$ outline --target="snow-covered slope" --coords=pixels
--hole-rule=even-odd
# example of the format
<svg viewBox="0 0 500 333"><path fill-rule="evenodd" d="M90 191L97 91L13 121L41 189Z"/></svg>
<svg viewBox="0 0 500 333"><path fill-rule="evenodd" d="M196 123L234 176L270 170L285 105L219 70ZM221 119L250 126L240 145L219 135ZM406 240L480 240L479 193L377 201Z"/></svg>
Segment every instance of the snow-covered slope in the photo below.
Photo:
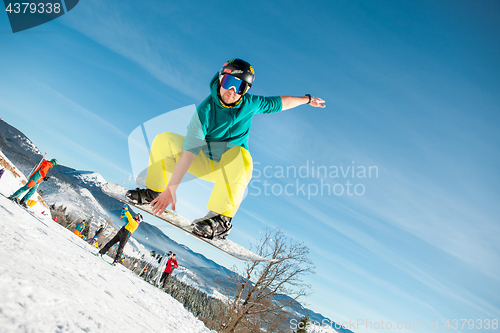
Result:
<svg viewBox="0 0 500 333"><path fill-rule="evenodd" d="M96 250L48 217L35 218L25 210L1 195L0 201L0 262L2 267L0 274L0 324L2 332L162 332L211 332L179 303L167 294L145 282L121 265L113 267L91 253ZM9 180L1 178L0 185Z"/></svg>

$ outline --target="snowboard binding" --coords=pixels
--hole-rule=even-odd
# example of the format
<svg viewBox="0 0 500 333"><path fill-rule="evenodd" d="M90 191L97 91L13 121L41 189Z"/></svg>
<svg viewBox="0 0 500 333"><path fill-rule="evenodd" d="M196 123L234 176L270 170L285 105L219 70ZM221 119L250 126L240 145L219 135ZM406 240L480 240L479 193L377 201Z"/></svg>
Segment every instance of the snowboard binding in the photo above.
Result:
<svg viewBox="0 0 500 333"><path fill-rule="evenodd" d="M149 204L161 194L160 192L156 192L152 190L148 189L143 189L137 188L134 190L128 190L126 193L126 197L132 202L136 204Z"/></svg>
<svg viewBox="0 0 500 333"><path fill-rule="evenodd" d="M226 239L228 236L232 227L231 218L211 211L204 217L199 219L194 220L191 225L193 234L203 238L212 239L216 238L219 239Z"/></svg>

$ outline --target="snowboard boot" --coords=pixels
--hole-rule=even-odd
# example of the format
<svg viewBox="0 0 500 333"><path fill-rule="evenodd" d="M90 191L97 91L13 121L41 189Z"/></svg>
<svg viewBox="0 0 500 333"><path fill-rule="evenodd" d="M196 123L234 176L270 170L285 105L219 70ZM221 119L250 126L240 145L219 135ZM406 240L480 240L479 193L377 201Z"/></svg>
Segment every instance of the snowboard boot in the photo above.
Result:
<svg viewBox="0 0 500 333"><path fill-rule="evenodd" d="M8 199L18 204L19 204L19 199L14 197L12 195L8 197Z"/></svg>
<svg viewBox="0 0 500 333"><path fill-rule="evenodd" d="M204 217L199 219L194 220L191 225L192 227L192 232L197 236L209 239L217 238L221 239L225 239L229 234L232 227L231 218L226 216L224 216L212 211L208 211L210 212Z"/></svg>
<svg viewBox="0 0 500 333"><path fill-rule="evenodd" d="M149 204L161 194L161 192L156 192L152 190L148 189L143 189L137 188L134 190L128 190L126 193L126 197L132 202L136 204Z"/></svg>
<svg viewBox="0 0 500 333"><path fill-rule="evenodd" d="M25 201L24 200L20 200L22 201L19 201L19 205L20 205L25 208L27 209L28 207Z"/></svg>

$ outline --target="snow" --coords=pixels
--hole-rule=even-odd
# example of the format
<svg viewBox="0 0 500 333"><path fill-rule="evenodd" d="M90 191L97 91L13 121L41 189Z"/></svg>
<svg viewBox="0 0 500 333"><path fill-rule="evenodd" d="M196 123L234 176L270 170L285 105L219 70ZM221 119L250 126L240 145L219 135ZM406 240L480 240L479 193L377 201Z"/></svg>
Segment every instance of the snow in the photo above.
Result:
<svg viewBox="0 0 500 333"><path fill-rule="evenodd" d="M83 183L88 184L92 184L100 187L101 186L107 182L100 174L95 172L89 173L84 173L80 171L82 173L77 176Z"/></svg>
<svg viewBox="0 0 500 333"><path fill-rule="evenodd" d="M87 200L91 202L92 206L96 208L102 215L106 216L108 215L107 213L98 202L88 189L84 188L79 189L80 193L83 197L87 198Z"/></svg>
<svg viewBox="0 0 500 333"><path fill-rule="evenodd" d="M49 185L55 188L51 194L48 190L44 197L48 203L56 203L58 207L61 205L67 207L67 211L76 219L87 219L93 215L95 216L108 217L107 213L87 189L83 188L76 190L68 184L63 182L56 178L52 178Z"/></svg>
<svg viewBox="0 0 500 333"><path fill-rule="evenodd" d="M43 216L37 206L44 207L37 203L31 210L31 214L5 197L10 194L20 186L22 177L15 177L7 169L0 182L0 264L0 332L136 332L213 332L207 328L178 302L169 295L145 282L123 266L111 266L90 252L97 250L52 220L50 216Z"/></svg>
<svg viewBox="0 0 500 333"><path fill-rule="evenodd" d="M146 257L150 257L150 253L148 249L145 248L145 247L132 237L130 237L130 238L126 245L124 249L124 254L130 257L140 258L144 255ZM136 249L132 249L130 245L134 245Z"/></svg>
<svg viewBox="0 0 500 333"><path fill-rule="evenodd" d="M20 135L17 136L17 137L20 141L21 147L25 147L26 149L31 151L36 154L43 155L39 149L34 145L32 141L25 137L23 137Z"/></svg>

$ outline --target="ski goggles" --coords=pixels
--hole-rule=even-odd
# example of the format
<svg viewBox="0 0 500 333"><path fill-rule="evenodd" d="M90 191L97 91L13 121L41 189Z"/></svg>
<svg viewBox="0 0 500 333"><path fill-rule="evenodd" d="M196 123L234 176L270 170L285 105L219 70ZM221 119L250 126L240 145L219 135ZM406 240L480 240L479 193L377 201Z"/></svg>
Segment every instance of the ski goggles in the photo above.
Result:
<svg viewBox="0 0 500 333"><path fill-rule="evenodd" d="M246 82L238 78L228 74L225 74L221 76L220 81L221 87L227 90L234 88L236 94L241 95L245 94L250 88L250 85Z"/></svg>

